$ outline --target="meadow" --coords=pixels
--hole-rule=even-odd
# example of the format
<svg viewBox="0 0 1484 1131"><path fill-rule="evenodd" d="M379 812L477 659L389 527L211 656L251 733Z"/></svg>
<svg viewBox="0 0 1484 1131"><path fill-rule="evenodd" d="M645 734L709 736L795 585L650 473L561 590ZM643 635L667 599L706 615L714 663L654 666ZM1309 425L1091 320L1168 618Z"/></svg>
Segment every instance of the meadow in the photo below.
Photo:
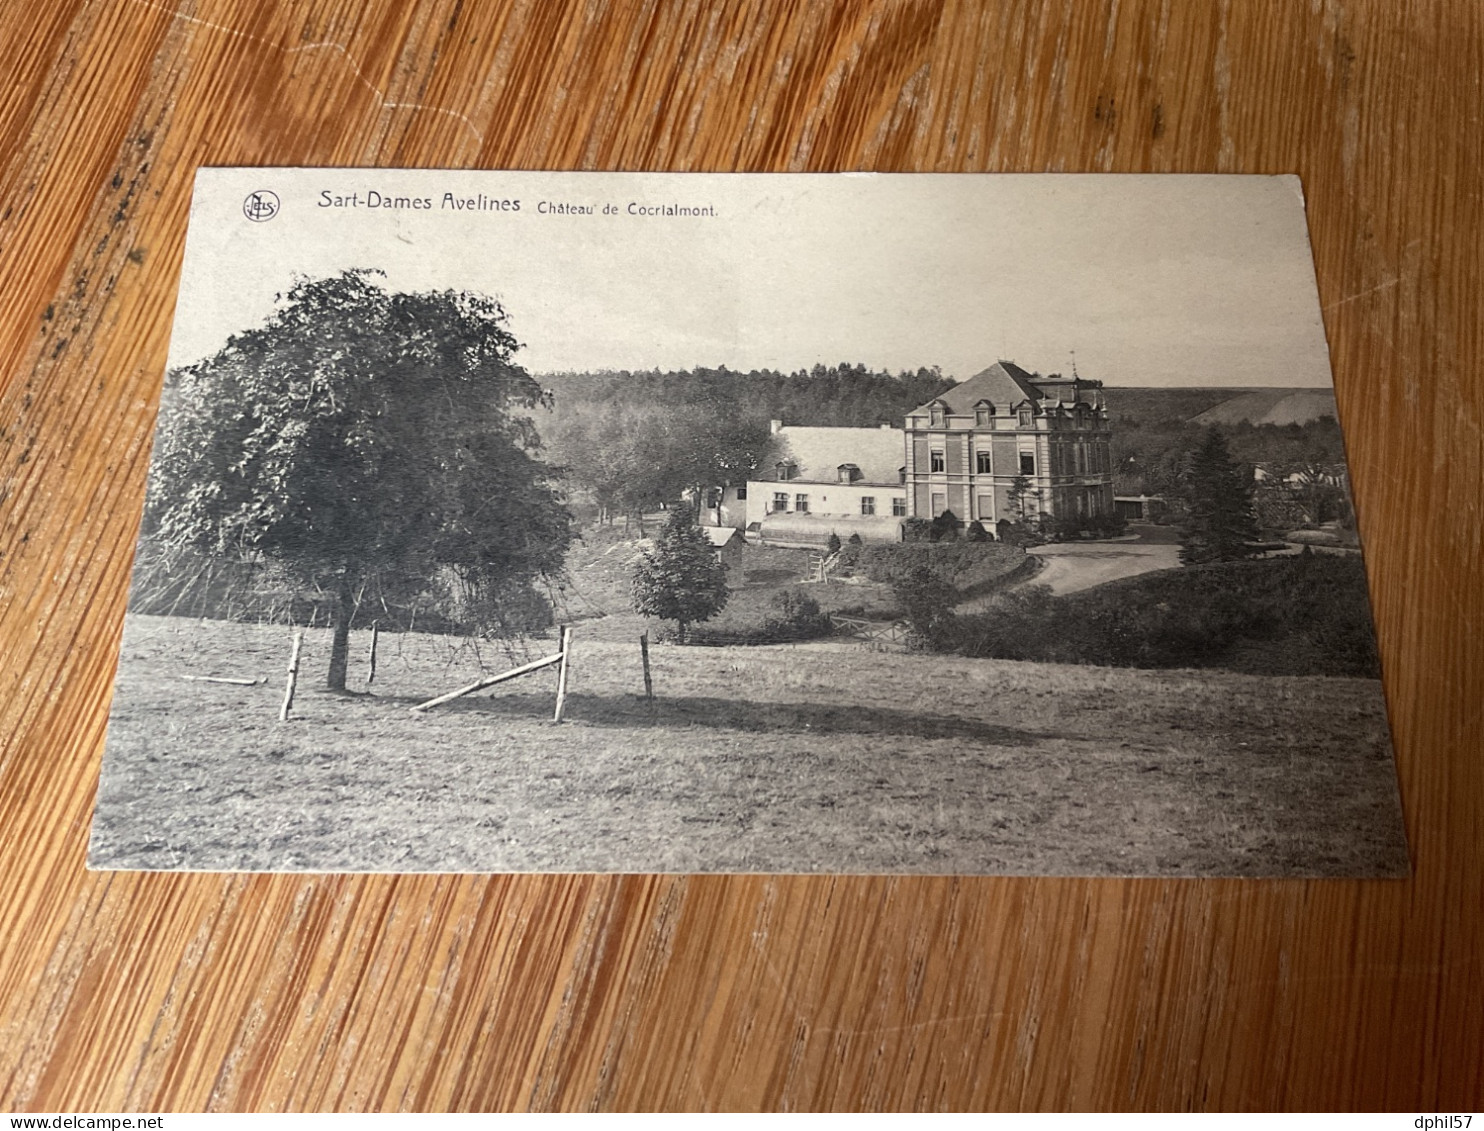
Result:
<svg viewBox="0 0 1484 1131"><path fill-rule="evenodd" d="M555 649L548 639L503 648L436 634L383 633L373 695L321 692L329 632L309 629L294 717L277 721L290 628L130 614L126 626L90 857L92 867L142 869L361 871L670 871L1289 876L1400 875L1408 870L1380 685L1377 680L1103 668L874 651L833 641L781 647L652 647L656 700L644 700L637 639L577 627L566 722L551 722L555 676L548 670L418 715L409 705ZM354 635L351 687L364 687L367 632ZM185 679L212 675L265 681L249 687Z"/></svg>

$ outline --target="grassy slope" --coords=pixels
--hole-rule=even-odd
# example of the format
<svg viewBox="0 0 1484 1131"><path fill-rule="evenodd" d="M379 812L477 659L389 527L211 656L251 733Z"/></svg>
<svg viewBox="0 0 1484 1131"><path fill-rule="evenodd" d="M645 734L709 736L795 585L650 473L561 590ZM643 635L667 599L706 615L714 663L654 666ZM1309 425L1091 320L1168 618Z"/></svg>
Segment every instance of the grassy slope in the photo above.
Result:
<svg viewBox="0 0 1484 1131"><path fill-rule="evenodd" d="M186 620L129 617L94 837L94 863L120 868L285 869L972 872L1079 874L1372 874L1406 869L1380 686L1372 681L1136 671L870 653L847 645L738 649L654 648L657 704L643 703L636 646L598 641L578 629L568 724L550 723L553 676L544 672L419 717L405 710L414 700L458 685L480 669L472 649L444 636L383 636L376 697L339 698L317 691L329 644L323 631L308 633L304 688L289 724L275 721L289 630ZM270 683L250 688L181 681L181 673L269 677ZM497 671L515 660L485 650L485 664Z"/></svg>
<svg viewBox="0 0 1484 1131"><path fill-rule="evenodd" d="M801 584L816 554L808 550L748 545L740 561L729 569L728 582L732 589L726 609L706 623L706 628L722 633L757 628L774 609L773 600L781 590L797 589L814 598L826 612L859 609L865 616L889 619L896 614L895 602L888 586L871 583ZM659 625L632 612L629 587L639 543L622 539L617 530L585 531L585 543L575 546L568 559L569 588L557 615L583 625L587 634L605 640L632 640L647 629L653 631Z"/></svg>

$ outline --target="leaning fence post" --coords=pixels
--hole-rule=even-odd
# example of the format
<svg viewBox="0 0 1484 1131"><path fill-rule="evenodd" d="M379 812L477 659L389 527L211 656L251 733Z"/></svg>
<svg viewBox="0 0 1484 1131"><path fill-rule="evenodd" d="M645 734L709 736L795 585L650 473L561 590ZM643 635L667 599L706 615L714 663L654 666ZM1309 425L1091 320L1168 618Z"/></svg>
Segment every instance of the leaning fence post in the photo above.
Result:
<svg viewBox="0 0 1484 1131"><path fill-rule="evenodd" d="M647 631L640 636L640 643L646 701L654 699L651 673L649 651L649 640Z"/></svg>
<svg viewBox="0 0 1484 1131"><path fill-rule="evenodd" d="M301 647L304 633L300 630L294 633L291 655L287 670L287 681L279 718L281 722L288 719L294 699Z"/></svg>
<svg viewBox="0 0 1484 1131"><path fill-rule="evenodd" d="M572 633L572 628L563 625L560 636L560 653L561 657L558 670L558 685L554 717L554 721L559 723L562 719L566 696Z"/></svg>
<svg viewBox="0 0 1484 1131"><path fill-rule="evenodd" d="M375 678L377 660L378 628L378 622L373 620L368 658L368 673L366 681L368 692Z"/></svg>

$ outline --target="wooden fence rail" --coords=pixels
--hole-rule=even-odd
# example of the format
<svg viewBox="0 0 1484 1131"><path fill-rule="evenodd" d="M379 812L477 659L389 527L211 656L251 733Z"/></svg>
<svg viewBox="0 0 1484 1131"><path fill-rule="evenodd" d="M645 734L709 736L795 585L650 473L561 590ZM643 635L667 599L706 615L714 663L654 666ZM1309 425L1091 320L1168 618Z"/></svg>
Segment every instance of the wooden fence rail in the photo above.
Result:
<svg viewBox="0 0 1484 1131"><path fill-rule="evenodd" d="M830 614L830 620L835 629L835 635L855 637L862 640L906 644L910 631L903 622L879 622Z"/></svg>

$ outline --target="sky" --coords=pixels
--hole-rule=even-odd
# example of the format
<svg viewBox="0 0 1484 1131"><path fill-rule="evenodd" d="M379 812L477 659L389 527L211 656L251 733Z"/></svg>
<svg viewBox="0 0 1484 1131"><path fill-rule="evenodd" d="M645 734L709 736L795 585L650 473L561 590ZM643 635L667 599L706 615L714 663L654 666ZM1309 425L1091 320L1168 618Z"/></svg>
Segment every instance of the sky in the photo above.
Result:
<svg viewBox="0 0 1484 1131"><path fill-rule="evenodd" d="M1041 372L1076 370L1111 385L1328 387L1331 380L1299 182L1295 177L1187 175L767 175L559 173L343 169L206 169L198 172L171 348L172 366L210 356L231 334L265 322L296 276L322 276L361 266L383 270L393 290L472 289L499 297L523 346L517 358L529 371L714 367L794 369L846 361L893 371L936 365L961 380L1002 358ZM264 189L278 199L271 219L249 220L243 203ZM667 204L710 211L702 215L665 215Z"/></svg>

